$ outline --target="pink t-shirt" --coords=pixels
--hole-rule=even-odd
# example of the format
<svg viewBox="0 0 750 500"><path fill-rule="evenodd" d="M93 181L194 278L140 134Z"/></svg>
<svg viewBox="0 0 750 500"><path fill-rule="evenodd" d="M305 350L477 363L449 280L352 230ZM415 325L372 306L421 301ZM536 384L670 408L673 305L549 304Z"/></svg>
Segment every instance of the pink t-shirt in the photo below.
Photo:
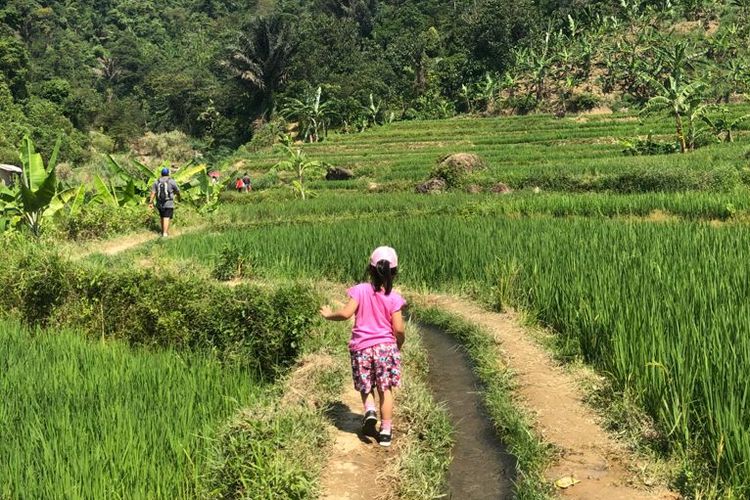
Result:
<svg viewBox="0 0 750 500"><path fill-rule="evenodd" d="M379 344L389 344L396 343L392 325L392 315L396 312L400 311L406 302L399 293L392 291L389 295L385 295L383 291L376 293L371 283L362 283L350 288L347 292L349 297L357 301L358 305L355 316L355 321L349 346L350 351L358 351Z"/></svg>

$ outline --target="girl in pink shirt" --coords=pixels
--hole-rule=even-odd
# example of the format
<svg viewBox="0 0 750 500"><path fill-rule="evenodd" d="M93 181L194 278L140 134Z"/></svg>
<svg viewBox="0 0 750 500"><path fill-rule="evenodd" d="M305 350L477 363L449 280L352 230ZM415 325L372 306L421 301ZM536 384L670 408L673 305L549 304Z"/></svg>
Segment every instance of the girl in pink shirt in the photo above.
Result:
<svg viewBox="0 0 750 500"><path fill-rule="evenodd" d="M349 302L341 309L333 312L329 306L321 307L320 314L328 320L343 321L355 316L349 348L355 389L360 392L364 407L363 430L364 435L376 437L382 446L390 446L392 431L393 393L392 389L401 385L401 368L400 349L404 341L404 322L401 310L406 303L400 294L392 290L393 280L397 274L398 258L394 249L389 247L378 247L371 255L369 268L370 282L358 284L348 290ZM380 433L376 434L377 415L374 394L377 389L380 403L381 423Z"/></svg>

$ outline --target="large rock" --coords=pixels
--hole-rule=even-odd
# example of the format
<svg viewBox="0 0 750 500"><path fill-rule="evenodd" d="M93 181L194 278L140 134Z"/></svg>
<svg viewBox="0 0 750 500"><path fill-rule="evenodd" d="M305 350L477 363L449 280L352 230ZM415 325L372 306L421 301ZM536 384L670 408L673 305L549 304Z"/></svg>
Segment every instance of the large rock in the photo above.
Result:
<svg viewBox="0 0 750 500"><path fill-rule="evenodd" d="M326 174L326 180L348 180L354 178L354 173L350 170L345 168L339 167L329 167Z"/></svg>
<svg viewBox="0 0 750 500"><path fill-rule="evenodd" d="M479 155L464 153L458 153L442 157L430 172L430 177L442 179L446 182L448 188L459 188L465 184L469 175L473 172L485 167L485 163Z"/></svg>
<svg viewBox="0 0 750 500"><path fill-rule="evenodd" d="M446 182L442 179L433 178L426 181L420 184L416 188L416 192L422 194L435 194L443 192L447 187Z"/></svg>
<svg viewBox="0 0 750 500"><path fill-rule="evenodd" d="M444 168L448 168L452 170L461 171L467 173L469 173L486 168L486 163L479 155L467 153L455 153L441 158L438 163Z"/></svg>
<svg viewBox="0 0 750 500"><path fill-rule="evenodd" d="M512 189L506 184L501 182L499 182L492 187L490 191L493 193L498 194L508 194L512 193Z"/></svg>

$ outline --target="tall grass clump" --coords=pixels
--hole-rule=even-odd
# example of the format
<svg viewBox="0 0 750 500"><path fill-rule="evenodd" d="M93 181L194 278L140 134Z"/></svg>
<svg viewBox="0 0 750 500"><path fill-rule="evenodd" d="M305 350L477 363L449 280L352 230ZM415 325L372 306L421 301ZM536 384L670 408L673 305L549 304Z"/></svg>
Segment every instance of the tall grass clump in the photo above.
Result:
<svg viewBox="0 0 750 500"><path fill-rule="evenodd" d="M264 388L253 380L247 369L225 366L207 357L168 350L156 353L134 350L119 342L92 343L78 332L63 330L32 330L4 319L0 324L0 358L3 362L3 374L0 378L0 413L3 422L0 433L0 498L187 498L195 496L207 464L208 446L222 422L244 405L263 397Z"/></svg>

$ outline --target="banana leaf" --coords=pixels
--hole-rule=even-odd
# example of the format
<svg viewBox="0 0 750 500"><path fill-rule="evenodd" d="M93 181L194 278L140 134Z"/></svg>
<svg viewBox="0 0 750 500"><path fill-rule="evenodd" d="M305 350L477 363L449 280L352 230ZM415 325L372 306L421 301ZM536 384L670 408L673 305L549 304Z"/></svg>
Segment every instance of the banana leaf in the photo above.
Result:
<svg viewBox="0 0 750 500"><path fill-rule="evenodd" d="M94 179L94 186L97 192L95 199L103 204L115 207L118 207L119 205L118 201L114 193L110 189L102 178L98 174Z"/></svg>
<svg viewBox="0 0 750 500"><path fill-rule="evenodd" d="M22 183L20 186L20 197L22 202L23 208L25 212L36 212L45 210L55 196L57 185L56 173L52 169L36 190L31 189ZM38 158L41 163L41 156L37 154ZM33 160L30 164L36 163Z"/></svg>

